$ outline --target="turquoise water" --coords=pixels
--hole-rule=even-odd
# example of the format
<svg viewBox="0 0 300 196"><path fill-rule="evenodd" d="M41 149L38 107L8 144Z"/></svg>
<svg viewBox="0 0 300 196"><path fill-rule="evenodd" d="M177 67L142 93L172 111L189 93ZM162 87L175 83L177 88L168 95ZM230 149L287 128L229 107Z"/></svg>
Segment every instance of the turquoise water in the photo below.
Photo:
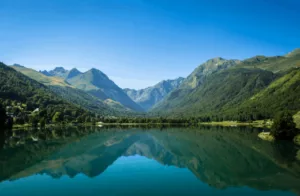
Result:
<svg viewBox="0 0 300 196"><path fill-rule="evenodd" d="M146 130L133 129L129 130L112 130L102 131L79 137L73 137L35 142L28 142L22 145L11 146L3 148L0 155L2 161L0 191L1 195L109 195L243 195L298 195L300 188L300 162L293 155L294 151L297 152L298 148L291 144L274 144L257 139L256 132L233 129L226 130L220 129L174 129L158 130L154 129Z"/></svg>

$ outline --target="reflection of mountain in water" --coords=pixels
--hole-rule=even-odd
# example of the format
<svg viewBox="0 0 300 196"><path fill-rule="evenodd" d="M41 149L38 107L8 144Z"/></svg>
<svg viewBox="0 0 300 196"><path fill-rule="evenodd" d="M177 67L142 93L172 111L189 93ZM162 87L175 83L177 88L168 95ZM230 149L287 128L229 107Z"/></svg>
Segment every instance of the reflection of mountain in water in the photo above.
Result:
<svg viewBox="0 0 300 196"><path fill-rule="evenodd" d="M77 141L71 143L39 162L12 175L9 179L15 179L32 175L38 173L45 173L54 177L59 177L63 175L67 175L74 178L79 172L91 177L98 176L110 165L121 156L141 155L153 159L165 165L171 165L183 168L187 168L195 174L200 180L217 188L225 188L231 186L249 186L258 189L270 189L291 190L300 193L300 163L295 159L296 149L292 144L286 144L282 143L274 144L262 141L257 138L257 134L244 130L228 128L224 129L213 128L197 130L186 129L152 130L147 132L134 130L126 131L109 131L92 134Z"/></svg>

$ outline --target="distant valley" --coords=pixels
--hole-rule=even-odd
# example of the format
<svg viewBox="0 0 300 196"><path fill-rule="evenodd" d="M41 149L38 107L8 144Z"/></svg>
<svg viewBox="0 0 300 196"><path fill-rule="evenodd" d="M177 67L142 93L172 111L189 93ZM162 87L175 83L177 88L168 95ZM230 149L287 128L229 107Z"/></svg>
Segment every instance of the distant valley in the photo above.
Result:
<svg viewBox="0 0 300 196"><path fill-rule="evenodd" d="M150 109L162 100L173 90L178 88L184 80L184 78L180 77L179 78L172 80L165 80L155 85L154 86L139 90L129 89L128 88L124 89L128 96L142 107L147 111Z"/></svg>

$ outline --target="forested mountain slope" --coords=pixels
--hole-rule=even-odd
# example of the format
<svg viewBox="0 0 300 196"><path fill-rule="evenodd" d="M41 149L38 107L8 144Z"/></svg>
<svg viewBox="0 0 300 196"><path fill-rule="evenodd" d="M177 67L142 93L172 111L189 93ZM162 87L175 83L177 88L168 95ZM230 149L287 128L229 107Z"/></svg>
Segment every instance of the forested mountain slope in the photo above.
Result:
<svg viewBox="0 0 300 196"><path fill-rule="evenodd" d="M67 122L75 120L81 116L87 117L91 115L88 111L81 109L77 106L71 103L64 100L51 91L48 87L18 72L2 63L0 63L0 101L3 105L8 107L17 106L13 108L17 111L13 111L13 115L20 118L28 118L29 113L31 118L35 116L39 119L44 119L47 121L65 121Z"/></svg>
<svg viewBox="0 0 300 196"><path fill-rule="evenodd" d="M166 99L153 110L153 112L161 112L171 114L178 116L197 116L220 112L224 108L237 107L242 101L251 97L269 85L275 77L273 73L271 72L258 69L247 69L242 68L238 69L233 69L225 70L207 77L200 86L192 90L180 89L171 93Z"/></svg>
<svg viewBox="0 0 300 196"><path fill-rule="evenodd" d="M90 111L94 112L101 115L126 115L132 112L127 108L119 104L114 105L107 101L103 101L84 91L79 89L77 89L70 84L65 80L58 76L56 76L52 73L56 73L60 70L65 70L63 73L57 74L60 75L65 74L66 78L71 78L81 73L77 69L73 69L69 71L67 71L64 69L59 68L53 69L57 72L51 71L49 72L53 74L48 76L35 70L18 65L14 65L10 67L39 82L48 86L54 92L59 96L66 100L75 104Z"/></svg>
<svg viewBox="0 0 300 196"><path fill-rule="evenodd" d="M207 63L200 66L184 81L180 87L169 94L164 100L154 107L151 111L153 115L161 114L163 115L181 117L203 117L204 120L252 120L269 118L273 117L275 113L286 109L295 113L300 110L300 92L299 85L300 87L299 62L300 58L298 50L296 50L285 56L268 57L258 56L242 61L232 61L236 63L229 63L230 66L225 66L221 69L214 69L205 75L203 71L195 71L198 70L206 70ZM216 62L215 58L206 62ZM217 63L223 60L218 58ZM227 65L230 61L225 61Z"/></svg>

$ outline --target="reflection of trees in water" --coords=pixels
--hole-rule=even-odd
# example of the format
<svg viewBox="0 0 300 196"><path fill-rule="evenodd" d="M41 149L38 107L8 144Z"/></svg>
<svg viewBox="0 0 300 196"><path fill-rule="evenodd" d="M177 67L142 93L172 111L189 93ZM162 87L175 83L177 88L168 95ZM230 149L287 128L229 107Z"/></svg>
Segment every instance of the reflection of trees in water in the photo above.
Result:
<svg viewBox="0 0 300 196"><path fill-rule="evenodd" d="M12 176L26 176L38 173L46 173L54 177L59 177L63 175L76 176L79 172L91 177L99 175L110 165L121 156L128 156L138 154L155 160L162 164L188 168L201 180L210 185L219 188L225 188L229 186L248 186L260 189L299 189L294 185L299 183L299 162L295 161L296 149L292 143L281 142L277 143L271 143L258 139L257 134L259 130L247 127L234 128L228 127L209 127L196 128L177 128L144 130L140 129L109 129L109 130L87 127L71 129L62 127L43 130L36 130L28 131L28 135L24 135L20 140L26 141L22 148L15 144L0 152L0 158L6 155L8 160L2 159L3 166L9 169L1 174L2 179ZM39 142L32 142L31 136L39 138ZM50 167L55 163L56 168Z"/></svg>
<svg viewBox="0 0 300 196"><path fill-rule="evenodd" d="M5 142L5 137L4 132L1 128L0 126L0 151L3 147Z"/></svg>
<svg viewBox="0 0 300 196"><path fill-rule="evenodd" d="M296 160L295 157L296 157L297 149L293 143L288 141L282 141L280 142L276 142L272 143L272 147L274 148L274 153L273 155L275 159L279 162L283 164L288 164Z"/></svg>
<svg viewBox="0 0 300 196"><path fill-rule="evenodd" d="M44 160L64 146L71 142L92 132L92 129L84 129L72 127L54 127L47 129L36 129L5 131L1 131L0 140L0 146L2 143L2 151L0 148L0 168L4 168L0 170L0 181L8 179L12 176L23 170L32 166Z"/></svg>

